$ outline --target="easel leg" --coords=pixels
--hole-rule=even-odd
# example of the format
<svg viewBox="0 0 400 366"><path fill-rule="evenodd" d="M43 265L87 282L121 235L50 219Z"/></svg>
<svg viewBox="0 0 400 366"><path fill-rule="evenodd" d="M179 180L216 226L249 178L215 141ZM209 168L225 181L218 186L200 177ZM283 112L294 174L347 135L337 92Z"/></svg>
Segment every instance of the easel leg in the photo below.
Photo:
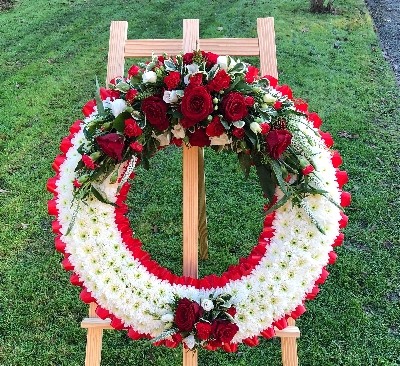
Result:
<svg viewBox="0 0 400 366"><path fill-rule="evenodd" d="M288 337L282 336L281 339L282 361L283 366L298 366L297 345L297 337ZM295 326L295 322L294 319L290 318L288 320L289 327L294 326Z"/></svg>
<svg viewBox="0 0 400 366"><path fill-rule="evenodd" d="M87 338L86 351L85 366L100 366L101 360L102 341L103 331L102 329L94 328L89 328L87 331Z"/></svg>
<svg viewBox="0 0 400 366"><path fill-rule="evenodd" d="M199 184L198 182L199 204L199 253L200 259L208 259L208 244L207 235L208 233L207 228L206 205L205 179L204 164L204 149L199 147L198 158L198 176Z"/></svg>

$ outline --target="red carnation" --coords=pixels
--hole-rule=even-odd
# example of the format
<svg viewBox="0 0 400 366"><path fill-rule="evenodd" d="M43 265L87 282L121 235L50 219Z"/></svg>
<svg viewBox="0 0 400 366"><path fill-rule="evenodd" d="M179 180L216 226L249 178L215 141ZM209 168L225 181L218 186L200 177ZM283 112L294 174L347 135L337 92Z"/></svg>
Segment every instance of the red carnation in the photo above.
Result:
<svg viewBox="0 0 400 366"><path fill-rule="evenodd" d="M95 99L94 99L87 102L82 109L83 114L87 117L91 115L94 111L96 106L96 102Z"/></svg>
<svg viewBox="0 0 400 366"><path fill-rule="evenodd" d="M246 102L244 97L241 93L237 92L231 92L224 97L222 101L221 108L224 116L227 121L231 122L238 121L244 118L248 113Z"/></svg>
<svg viewBox="0 0 400 366"><path fill-rule="evenodd" d="M295 107L297 111L304 113L307 113L308 109L308 104L304 101L301 99L295 99L294 102Z"/></svg>
<svg viewBox="0 0 400 366"><path fill-rule="evenodd" d="M247 106L252 107L254 105L255 101L253 97L251 96L246 96L245 98L245 102Z"/></svg>
<svg viewBox="0 0 400 366"><path fill-rule="evenodd" d="M190 75L189 81L189 85L192 86L198 86L202 85L203 81L203 74L201 73L198 73Z"/></svg>
<svg viewBox="0 0 400 366"><path fill-rule="evenodd" d="M142 130L133 118L129 118L124 121L125 126L124 129L124 134L128 136L129 137L136 137L141 135L143 131Z"/></svg>
<svg viewBox="0 0 400 366"><path fill-rule="evenodd" d="M270 130L270 125L267 123L261 123L260 125L261 129L261 133L262 135L266 135Z"/></svg>
<svg viewBox="0 0 400 366"><path fill-rule="evenodd" d="M230 308L225 311L232 317L234 317L236 314L236 308L232 306Z"/></svg>
<svg viewBox="0 0 400 366"><path fill-rule="evenodd" d="M200 322L196 324L197 335L200 340L206 340L210 337L212 329L211 324L203 322Z"/></svg>
<svg viewBox="0 0 400 366"><path fill-rule="evenodd" d="M141 107L142 111L145 115L150 124L157 128L160 131L164 131L169 126L169 122L167 118L167 113L168 105L159 97L153 96L143 99Z"/></svg>
<svg viewBox="0 0 400 366"><path fill-rule="evenodd" d="M143 145L140 143L136 141L133 142L129 145L131 149L135 151L140 153L141 152L143 151Z"/></svg>
<svg viewBox="0 0 400 366"><path fill-rule="evenodd" d="M212 98L210 94L204 86L194 86L186 89L181 103L181 111L186 120L191 121L191 125L201 121L207 118L209 114L211 114L213 110L213 105ZM182 126L188 129L187 122Z"/></svg>
<svg viewBox="0 0 400 366"><path fill-rule="evenodd" d="M271 88L276 88L276 87L278 84L278 79L275 78L275 77L268 75L266 75L261 78L263 79L267 79L269 83L269 86L273 87Z"/></svg>
<svg viewBox="0 0 400 366"><path fill-rule="evenodd" d="M237 139L241 139L245 136L245 132L243 128L237 128L235 127L232 132L232 133Z"/></svg>
<svg viewBox="0 0 400 366"><path fill-rule="evenodd" d="M104 153L117 161L122 161L122 155L124 147L124 137L117 133L110 133L108 134L96 137L96 141L100 148Z"/></svg>
<svg viewBox="0 0 400 366"><path fill-rule="evenodd" d="M305 175L307 175L314 171L314 167L311 165L310 165L306 166L306 167L302 169L302 173Z"/></svg>
<svg viewBox="0 0 400 366"><path fill-rule="evenodd" d="M255 67L250 65L246 74L245 75L245 81L248 83L253 83L256 79L258 75L259 69Z"/></svg>
<svg viewBox="0 0 400 366"><path fill-rule="evenodd" d="M199 319L202 314L202 310L199 304L186 298L183 298L179 300L176 310L174 320L175 325L177 326L180 331L191 331L194 325Z"/></svg>
<svg viewBox="0 0 400 366"><path fill-rule="evenodd" d="M221 135L225 132L225 129L221 122L219 117L218 116L214 116L211 122L206 128L206 134L211 137L217 137Z"/></svg>
<svg viewBox="0 0 400 366"><path fill-rule="evenodd" d="M322 120L317 113L313 112L312 112L308 114L308 120L311 121L314 128L319 128L322 124Z"/></svg>
<svg viewBox="0 0 400 366"><path fill-rule="evenodd" d="M181 78L180 72L175 71L171 71L165 78L164 76L164 82L169 90L171 90L176 89L180 82Z"/></svg>
<svg viewBox="0 0 400 366"><path fill-rule="evenodd" d="M125 96L126 101L129 101L127 102L132 103L136 97L138 93L139 92L135 89L129 89Z"/></svg>
<svg viewBox="0 0 400 366"><path fill-rule="evenodd" d="M222 69L218 71L214 77L209 83L207 86L210 91L214 91L218 92L226 89L230 86L231 80L230 76L228 75L226 71Z"/></svg>
<svg viewBox="0 0 400 366"><path fill-rule="evenodd" d="M276 90L281 92L282 94L282 95L286 96L290 99L294 98L293 97L292 91L288 85L283 85L276 87Z"/></svg>
<svg viewBox="0 0 400 366"><path fill-rule="evenodd" d="M228 321L216 319L212 324L212 334L216 341L219 341L225 343L229 343L233 338L240 328L235 324Z"/></svg>
<svg viewBox="0 0 400 366"><path fill-rule="evenodd" d="M82 154L82 162L84 163L85 167L91 170L92 170L96 169L96 165L93 160L90 156L84 154L83 156Z"/></svg>
<svg viewBox="0 0 400 366"><path fill-rule="evenodd" d="M288 146L290 145L291 141L292 135L289 131L285 130L273 130L266 136L267 150L270 156L274 159L279 159Z"/></svg>
<svg viewBox="0 0 400 366"><path fill-rule="evenodd" d="M274 104L274 106L273 104L274 109L279 110L282 108L282 104L283 104L281 101L277 100Z"/></svg>
<svg viewBox="0 0 400 366"><path fill-rule="evenodd" d="M108 98L112 99L112 100L121 98L120 97L120 92L117 90L112 90L101 87L99 91L101 100L105 100Z"/></svg>
<svg viewBox="0 0 400 366"><path fill-rule="evenodd" d="M189 142L191 146L196 146L200 147L209 146L211 142L209 138L206 133L206 129L202 128L197 128L194 132L189 134Z"/></svg>
<svg viewBox="0 0 400 366"><path fill-rule="evenodd" d="M139 73L140 69L137 65L132 65L128 71L128 77L130 78L135 76Z"/></svg>

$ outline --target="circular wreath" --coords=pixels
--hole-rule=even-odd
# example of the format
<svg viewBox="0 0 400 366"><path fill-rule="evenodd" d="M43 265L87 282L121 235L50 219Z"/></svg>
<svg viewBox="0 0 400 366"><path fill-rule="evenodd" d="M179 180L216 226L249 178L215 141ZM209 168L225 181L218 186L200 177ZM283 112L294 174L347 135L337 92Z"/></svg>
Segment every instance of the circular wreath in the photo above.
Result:
<svg viewBox="0 0 400 366"><path fill-rule="evenodd" d="M347 173L338 169L342 161L338 152L329 150L333 143L331 136L319 130L321 120L316 113L310 113L304 101L293 98L290 88L270 76L260 76L257 68L229 57L197 51L174 57L153 55L151 61L130 67L127 78L119 77L112 80L108 89L98 88L97 96L82 108L86 119L76 121L70 128L70 135L61 141L62 154L56 157L53 167L58 175L48 180L47 189L55 195L48 203L49 214L57 216L51 227L57 235L55 241L56 249L64 254L63 267L72 272L71 283L82 287L80 298L87 303L96 302L98 317L111 319L111 325L117 329L127 329L131 339L150 338L157 345L175 347L182 343L189 349L200 346L210 350L221 348L227 351L235 351L239 343L255 346L260 335L269 338L274 336L276 330L287 327L287 317L298 318L305 310L304 301L315 297L328 274L326 267L337 259L332 247L342 244L344 237L340 230L346 226L347 218L340 208L350 204L350 194L341 190L347 179ZM263 230L249 256L241 259L220 276L212 275L199 279L175 275L152 260L133 231L126 216L128 208L125 202L135 167L140 163L148 167L150 157L159 149L171 144L193 146L210 146L216 150L229 150L238 154L240 164L246 175L254 165L266 200L266 213Z"/></svg>

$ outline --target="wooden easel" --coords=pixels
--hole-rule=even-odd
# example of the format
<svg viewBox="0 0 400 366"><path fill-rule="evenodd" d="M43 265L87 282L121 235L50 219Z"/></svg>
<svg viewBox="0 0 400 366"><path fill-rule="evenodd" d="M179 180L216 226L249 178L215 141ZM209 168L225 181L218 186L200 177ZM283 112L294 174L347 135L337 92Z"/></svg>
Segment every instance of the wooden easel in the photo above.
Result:
<svg viewBox="0 0 400 366"><path fill-rule="evenodd" d="M107 72L107 85L112 78L124 75L124 68L125 58L134 57L147 57L153 53L160 55L165 52L170 55L176 55L183 51L184 53L199 49L222 55L247 56L259 56L262 76L268 74L278 78L277 67L274 26L274 18L258 18L257 23L258 38L204 39L199 40L199 19L183 19L183 39L127 40L128 23L124 21L115 21L111 22ZM202 149L197 147L188 148L184 146L183 151L183 276L198 277L198 245L200 236L200 253L203 259L207 256L207 231L205 209L204 158ZM85 366L99 366L101 361L102 337L104 329L113 329L108 320L102 320L95 314L96 304L92 302L89 309L89 318L85 318L81 324L82 328L87 328L87 338ZM282 359L283 366L298 366L296 338L301 335L293 319L288 319L289 326L283 330L276 330L276 336L281 337ZM183 350L183 366L197 366L197 351L189 351Z"/></svg>

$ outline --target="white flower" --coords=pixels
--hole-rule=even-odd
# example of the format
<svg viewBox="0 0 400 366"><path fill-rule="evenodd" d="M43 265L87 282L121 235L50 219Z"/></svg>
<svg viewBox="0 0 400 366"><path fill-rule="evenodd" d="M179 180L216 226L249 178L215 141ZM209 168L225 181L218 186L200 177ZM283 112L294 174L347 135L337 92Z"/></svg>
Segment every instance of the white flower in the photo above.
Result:
<svg viewBox="0 0 400 366"><path fill-rule="evenodd" d="M250 129L256 134L261 133L262 130L260 124L256 122L252 122L250 125Z"/></svg>
<svg viewBox="0 0 400 366"><path fill-rule="evenodd" d="M263 99L264 102L268 104L274 104L277 100L277 98L272 95L268 93L266 94L264 94Z"/></svg>
<svg viewBox="0 0 400 366"><path fill-rule="evenodd" d="M157 74L153 71L147 71L143 73L142 77L143 83L156 83L157 79Z"/></svg>
<svg viewBox="0 0 400 366"><path fill-rule="evenodd" d="M167 103L174 103L178 102L178 94L176 90L171 90L173 91L165 91L163 96L163 100Z"/></svg>
<svg viewBox="0 0 400 366"><path fill-rule="evenodd" d="M163 315L162 314L161 321L165 323L169 323L173 322L174 318L174 315L172 313L168 313Z"/></svg>
<svg viewBox="0 0 400 366"><path fill-rule="evenodd" d="M214 308L214 304L213 304L212 300L208 299L205 299L201 300L201 307L206 311L210 311Z"/></svg>
<svg viewBox="0 0 400 366"><path fill-rule="evenodd" d="M195 345L196 344L195 339L193 334L190 334L189 336L183 339L183 341L187 346L189 349L193 349L193 348Z"/></svg>
<svg viewBox="0 0 400 366"><path fill-rule="evenodd" d="M171 136L170 132L166 131L162 134L158 135L155 135L154 130L152 136L157 139L160 142L160 146L168 146L170 143Z"/></svg>
<svg viewBox="0 0 400 366"><path fill-rule="evenodd" d="M185 131L182 125L180 124L176 124L171 131L175 138L179 139L183 139L185 136Z"/></svg>
<svg viewBox="0 0 400 366"><path fill-rule="evenodd" d="M111 107L112 114L116 117L124 111L127 106L126 102L124 100L120 99L116 99L110 103Z"/></svg>
<svg viewBox="0 0 400 366"><path fill-rule="evenodd" d="M211 145L227 145L231 143L232 143L232 141L225 132L223 134L217 137L215 135L214 137L210 137Z"/></svg>
<svg viewBox="0 0 400 366"><path fill-rule="evenodd" d="M236 64L235 60L230 57L228 56L219 56L217 59L217 63L221 69L228 71L229 70L233 68ZM229 62L229 67L228 65ZM227 58L229 57L229 59Z"/></svg>

